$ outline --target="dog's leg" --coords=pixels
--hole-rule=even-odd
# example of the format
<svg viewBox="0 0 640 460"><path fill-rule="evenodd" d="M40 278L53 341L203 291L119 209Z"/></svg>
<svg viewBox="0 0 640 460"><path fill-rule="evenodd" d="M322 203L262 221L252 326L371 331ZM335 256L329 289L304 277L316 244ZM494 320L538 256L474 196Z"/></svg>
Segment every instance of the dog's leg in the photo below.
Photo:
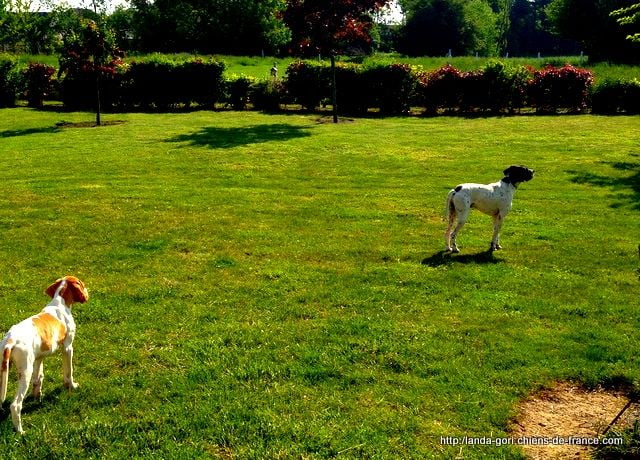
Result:
<svg viewBox="0 0 640 460"><path fill-rule="evenodd" d="M73 348L70 344L63 352L63 370L64 386L70 390L78 388L78 384L73 380L73 366L72 362L73 356Z"/></svg>
<svg viewBox="0 0 640 460"><path fill-rule="evenodd" d="M43 358L34 361L32 380L32 395L34 399L41 399L41 394L44 374L43 371Z"/></svg>
<svg viewBox="0 0 640 460"><path fill-rule="evenodd" d="M460 231L465 224L469 214L470 207L466 206L463 210L457 213L458 217L457 218L458 223L451 235L452 249L450 250L454 253L460 253L459 249L457 246L457 236Z"/></svg>
<svg viewBox="0 0 640 460"><path fill-rule="evenodd" d="M447 228L445 232L445 249L448 253L453 250L451 246L451 234L456 218L456 214L455 209L453 206L448 215L448 223Z"/></svg>
<svg viewBox="0 0 640 460"><path fill-rule="evenodd" d="M491 243L490 250L493 251L502 249L499 243L499 235L504 218L500 212L493 215L493 235Z"/></svg>
<svg viewBox="0 0 640 460"><path fill-rule="evenodd" d="M33 359L31 356L27 356L18 358L15 349L13 355L19 377L18 388L16 396L10 407L13 425L16 432L22 434L24 433L21 422L21 416L22 404L28 390L31 379L31 375L33 370Z"/></svg>

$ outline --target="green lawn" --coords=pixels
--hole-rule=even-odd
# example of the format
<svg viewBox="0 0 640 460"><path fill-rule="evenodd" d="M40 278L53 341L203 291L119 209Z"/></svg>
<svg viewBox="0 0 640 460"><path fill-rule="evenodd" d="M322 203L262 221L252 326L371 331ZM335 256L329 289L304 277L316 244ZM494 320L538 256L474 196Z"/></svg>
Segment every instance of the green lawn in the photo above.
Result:
<svg viewBox="0 0 640 460"><path fill-rule="evenodd" d="M110 114L103 119L123 122L99 128L61 127L56 124L92 120L92 114L0 109L0 254L0 332L42 308L47 301L42 289L62 274L75 274L86 282L92 299L74 309L78 330L75 346L76 393L63 391L60 356L46 360L43 402L28 401L23 412L24 437L14 436L6 402L0 415L0 450L5 458L329 458L454 458L512 458L520 454L516 447L451 447L440 444L440 436L504 436L519 398L557 380L571 379L589 385L638 382L640 327L637 311L640 228L640 117L563 116L553 117L358 119L340 124L318 123L318 115L266 115L250 112L198 112L178 114ZM511 164L525 164L537 170L535 179L519 188L501 238L504 251L487 255L491 232L490 217L475 213L458 239L462 254L443 257L444 201L448 190L460 182L492 182ZM9 398L14 398L15 372L11 372Z"/></svg>

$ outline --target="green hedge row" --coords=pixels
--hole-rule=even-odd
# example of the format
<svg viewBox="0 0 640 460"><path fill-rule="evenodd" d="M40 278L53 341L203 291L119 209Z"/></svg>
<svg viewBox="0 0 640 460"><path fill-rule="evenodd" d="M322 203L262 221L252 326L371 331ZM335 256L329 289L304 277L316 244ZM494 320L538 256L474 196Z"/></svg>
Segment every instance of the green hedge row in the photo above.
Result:
<svg viewBox="0 0 640 460"><path fill-rule="evenodd" d="M359 115L372 109L384 115L408 113L411 108L422 108L425 113L511 113L525 109L546 113L591 111L595 113L640 113L640 81L605 81L595 85L590 71L567 65L560 67L549 66L541 70L494 61L474 72L462 72L449 65L428 73L405 64L366 66L354 64L338 64L336 72L339 113ZM279 111L284 104L297 104L309 111L330 103L332 78L330 66L308 61L298 61L290 65L283 80L259 80L243 76L224 77L224 64L214 60L194 60L182 62L154 59L124 64L111 72L103 72L100 77L101 101L104 110L122 111L133 110L164 110L195 105L211 108L221 103L236 110L252 109L268 111ZM30 106L38 107L47 99L62 100L67 109L93 109L95 102L96 75L90 71L80 71L56 81L54 67L34 63L21 70L12 56L0 55L0 107L14 106L18 97L26 99Z"/></svg>
<svg viewBox="0 0 640 460"><path fill-rule="evenodd" d="M566 65L560 68L553 67L537 70L521 66L513 67L499 61L495 61L474 72L462 72L451 66L446 66L431 72L424 72L404 64L371 67L351 66L338 66L336 75L339 107L343 112L363 113L373 108L384 114L398 114L408 112L411 107L422 107L428 113L434 114L443 111L450 113L490 112L495 113L513 112L529 106L539 112L556 112L562 110L577 112L588 109L593 80L590 71ZM291 64L287 71L287 86L291 96L305 108L312 109L330 96L330 68L312 63L299 62Z"/></svg>

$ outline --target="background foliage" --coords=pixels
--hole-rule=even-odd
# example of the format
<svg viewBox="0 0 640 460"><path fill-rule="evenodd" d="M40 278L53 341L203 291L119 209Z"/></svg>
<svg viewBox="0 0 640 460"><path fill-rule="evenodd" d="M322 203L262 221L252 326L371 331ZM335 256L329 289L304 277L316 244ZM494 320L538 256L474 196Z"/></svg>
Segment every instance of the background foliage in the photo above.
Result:
<svg viewBox="0 0 640 460"><path fill-rule="evenodd" d="M79 16L94 20L103 15L114 32L118 46L129 53L176 52L220 53L243 55L284 55L304 51L311 54L319 51L326 54L336 45L352 54L394 50L413 56L440 55L521 56L586 54L593 60L638 62L640 55L640 45L626 38L638 33L636 1L627 0L399 0L405 16L390 23L380 23L375 11L388 2L381 0L318 2L314 6L314 0L190 0L168 1L131 0L124 8L108 9L109 1L101 2L97 13L90 9L74 10L57 6L48 14L29 12L30 2L23 0L0 0L0 46L8 50L37 54L57 52L64 36L79 28ZM324 34L322 27L334 28L332 33ZM333 36L334 45L328 46L328 36ZM320 28L309 35L314 23Z"/></svg>

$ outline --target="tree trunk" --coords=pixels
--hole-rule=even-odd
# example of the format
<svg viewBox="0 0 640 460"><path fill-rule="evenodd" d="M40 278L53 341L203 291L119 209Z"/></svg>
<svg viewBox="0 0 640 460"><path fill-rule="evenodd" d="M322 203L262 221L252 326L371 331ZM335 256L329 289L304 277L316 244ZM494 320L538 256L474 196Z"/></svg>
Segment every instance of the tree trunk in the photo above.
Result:
<svg viewBox="0 0 640 460"><path fill-rule="evenodd" d="M331 67L332 89L332 103L333 119L333 123L338 123L337 97L336 78L335 55L332 53L330 57Z"/></svg>
<svg viewBox="0 0 640 460"><path fill-rule="evenodd" d="M96 73L96 124L97 126L101 126L101 112L100 91L100 75L98 70Z"/></svg>

